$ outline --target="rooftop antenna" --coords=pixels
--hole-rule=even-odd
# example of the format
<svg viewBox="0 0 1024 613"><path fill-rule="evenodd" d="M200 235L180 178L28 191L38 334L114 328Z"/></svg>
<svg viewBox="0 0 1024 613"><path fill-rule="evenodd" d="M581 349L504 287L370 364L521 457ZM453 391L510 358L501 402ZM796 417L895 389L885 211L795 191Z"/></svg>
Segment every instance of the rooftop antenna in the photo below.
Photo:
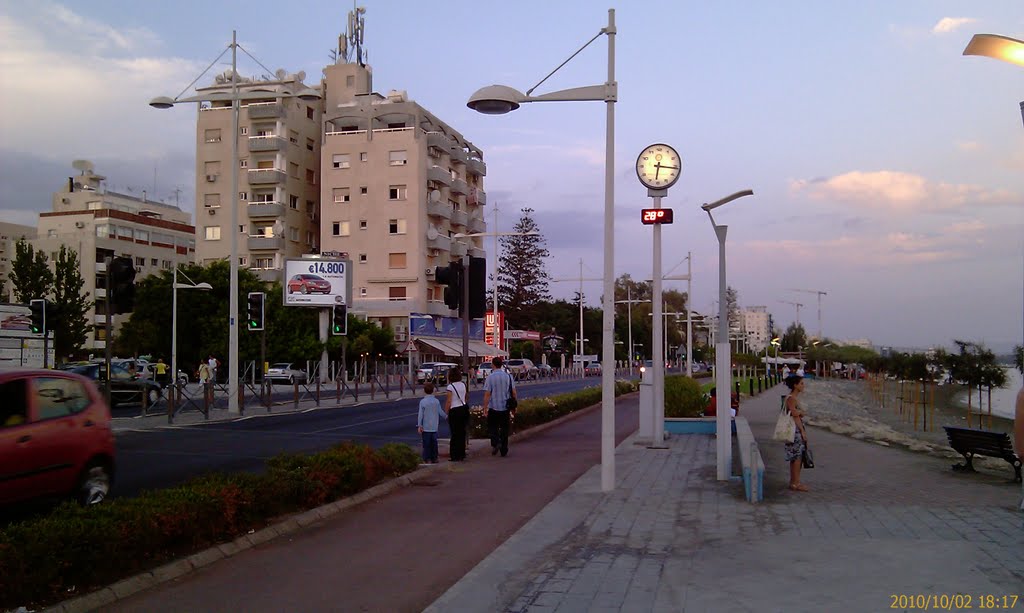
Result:
<svg viewBox="0 0 1024 613"><path fill-rule="evenodd" d="M365 67L362 45L364 41L365 21L364 15L366 11L365 7L356 6L355 1L353 3L353 11L349 12L348 17L348 27L345 54L344 53L347 62L347 44L350 43L354 46L356 63Z"/></svg>
<svg viewBox="0 0 1024 613"><path fill-rule="evenodd" d="M94 171L94 165L91 161L83 159L77 159L72 162L72 167L76 170L80 171L83 176L88 172Z"/></svg>

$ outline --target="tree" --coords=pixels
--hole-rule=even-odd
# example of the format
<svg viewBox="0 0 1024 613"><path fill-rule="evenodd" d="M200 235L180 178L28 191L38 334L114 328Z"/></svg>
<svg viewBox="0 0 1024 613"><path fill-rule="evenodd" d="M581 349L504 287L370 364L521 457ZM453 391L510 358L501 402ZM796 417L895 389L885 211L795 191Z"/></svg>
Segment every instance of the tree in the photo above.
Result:
<svg viewBox="0 0 1024 613"><path fill-rule="evenodd" d="M784 334L781 340L781 351L794 352L799 351L801 347L807 347L807 336L802 324L791 323Z"/></svg>
<svg viewBox="0 0 1024 613"><path fill-rule="evenodd" d="M727 285L726 294L726 306L728 322L730 330L741 330L741 317L738 299L738 291Z"/></svg>
<svg viewBox="0 0 1024 613"><path fill-rule="evenodd" d="M546 246L546 239L540 234L525 236L521 233L539 232L539 228L532 216L533 208L523 208L521 217L513 229L516 235L505 236L501 238L501 253L499 257L497 273L497 290L500 304L506 314L506 321L513 327L521 327L531 320L538 306L543 302L551 300L548 286L550 278L545 263L550 254Z"/></svg>
<svg viewBox="0 0 1024 613"><path fill-rule="evenodd" d="M54 281L53 272L49 269L48 258L42 250L36 251L32 245L21 239L16 243L16 254L9 277L15 292L17 301L26 304L32 299L47 298Z"/></svg>
<svg viewBox="0 0 1024 613"><path fill-rule="evenodd" d="M54 332L54 354L59 357L67 357L76 354L84 345L93 327L88 320L88 314L92 308L93 301L89 299L89 292L82 292L85 282L80 273L80 263L77 252L69 249L62 245L55 261L55 268L52 305L48 307L47 317Z"/></svg>
<svg viewBox="0 0 1024 613"><path fill-rule="evenodd" d="M1014 363L1017 370L1022 374L1024 374L1024 345L1017 345L1014 349Z"/></svg>

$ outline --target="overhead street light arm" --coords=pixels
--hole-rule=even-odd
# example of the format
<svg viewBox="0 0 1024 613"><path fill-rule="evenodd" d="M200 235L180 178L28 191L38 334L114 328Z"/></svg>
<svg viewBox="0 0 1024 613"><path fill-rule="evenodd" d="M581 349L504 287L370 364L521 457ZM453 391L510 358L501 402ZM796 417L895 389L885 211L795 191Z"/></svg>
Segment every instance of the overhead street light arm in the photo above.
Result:
<svg viewBox="0 0 1024 613"><path fill-rule="evenodd" d="M1019 65L1024 67L1024 41L1005 36L993 34L975 34L963 51L963 55L972 55L988 57Z"/></svg>

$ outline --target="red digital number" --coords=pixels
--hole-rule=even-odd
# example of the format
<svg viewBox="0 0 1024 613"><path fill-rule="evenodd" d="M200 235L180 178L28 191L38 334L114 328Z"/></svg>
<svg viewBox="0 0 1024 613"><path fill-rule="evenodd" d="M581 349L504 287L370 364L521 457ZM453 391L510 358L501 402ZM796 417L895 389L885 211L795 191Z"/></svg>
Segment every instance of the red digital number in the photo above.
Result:
<svg viewBox="0 0 1024 613"><path fill-rule="evenodd" d="M642 216L641 217L642 223L646 225L657 224L671 224L673 221L672 209L641 209Z"/></svg>

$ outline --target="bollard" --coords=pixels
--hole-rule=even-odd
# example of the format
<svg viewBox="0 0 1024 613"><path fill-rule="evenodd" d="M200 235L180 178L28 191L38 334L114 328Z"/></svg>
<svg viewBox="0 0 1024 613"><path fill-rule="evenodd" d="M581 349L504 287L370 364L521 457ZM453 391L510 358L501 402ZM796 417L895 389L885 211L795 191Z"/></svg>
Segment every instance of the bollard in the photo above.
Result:
<svg viewBox="0 0 1024 613"><path fill-rule="evenodd" d="M168 396L167 411L168 423L169 425L173 423L173 414L175 405L176 397L175 392L178 384L177 380L169 389Z"/></svg>
<svg viewBox="0 0 1024 613"><path fill-rule="evenodd" d="M750 379L749 380L749 394L751 397L754 396L754 379L752 378Z"/></svg>
<svg viewBox="0 0 1024 613"><path fill-rule="evenodd" d="M319 375L316 380L315 395L315 402L317 407L321 406L320 405L320 380Z"/></svg>
<svg viewBox="0 0 1024 613"><path fill-rule="evenodd" d="M759 481L759 475L760 471L758 453L758 449L756 441L751 441L749 449L750 494L747 500L753 503L759 503L761 487Z"/></svg>
<svg viewBox="0 0 1024 613"><path fill-rule="evenodd" d="M208 379L203 385L203 410L205 419L209 419L209 407L212 394L212 382Z"/></svg>
<svg viewBox="0 0 1024 613"><path fill-rule="evenodd" d="M297 380L293 384L293 405L296 410L298 409L299 397L299 390Z"/></svg>

